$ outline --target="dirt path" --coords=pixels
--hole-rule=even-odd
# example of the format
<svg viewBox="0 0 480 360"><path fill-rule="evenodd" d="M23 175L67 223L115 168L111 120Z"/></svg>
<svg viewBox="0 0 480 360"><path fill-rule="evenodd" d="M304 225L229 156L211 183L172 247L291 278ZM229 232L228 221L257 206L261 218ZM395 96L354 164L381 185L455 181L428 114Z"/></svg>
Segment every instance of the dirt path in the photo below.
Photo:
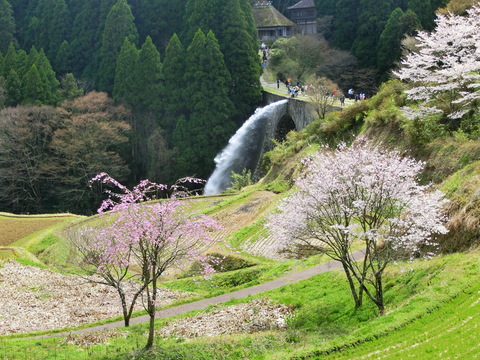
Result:
<svg viewBox="0 0 480 360"><path fill-rule="evenodd" d="M272 281L244 289L206 299L201 300L159 311L155 314L157 319L179 315L190 311L203 309L210 305L223 303L232 299L239 299L258 294L309 278L315 275L329 271L336 270L341 268L341 264L335 260L330 262L312 267L308 269L290 274ZM124 321L120 321L111 323L73 331L31 337L28 339L36 339L56 337L62 337L72 333L77 334L110 330L124 326ZM133 325L148 322L149 319L148 314L130 319L130 324ZM358 261L363 255L363 251L357 251L352 256Z"/></svg>

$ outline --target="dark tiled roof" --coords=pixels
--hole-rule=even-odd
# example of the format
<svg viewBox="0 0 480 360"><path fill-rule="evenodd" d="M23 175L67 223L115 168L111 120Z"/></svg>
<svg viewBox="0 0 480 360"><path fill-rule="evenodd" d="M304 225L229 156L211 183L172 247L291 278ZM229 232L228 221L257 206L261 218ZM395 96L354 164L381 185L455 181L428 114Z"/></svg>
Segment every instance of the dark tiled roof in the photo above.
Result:
<svg viewBox="0 0 480 360"><path fill-rule="evenodd" d="M290 7L287 8L290 9L295 9L306 8L310 8L315 7L315 5L314 0L301 0L301 1L294 5Z"/></svg>
<svg viewBox="0 0 480 360"><path fill-rule="evenodd" d="M266 6L259 6L253 8L253 14L255 22L257 28L267 27L284 26L294 26L295 24L290 20L283 15L271 5Z"/></svg>

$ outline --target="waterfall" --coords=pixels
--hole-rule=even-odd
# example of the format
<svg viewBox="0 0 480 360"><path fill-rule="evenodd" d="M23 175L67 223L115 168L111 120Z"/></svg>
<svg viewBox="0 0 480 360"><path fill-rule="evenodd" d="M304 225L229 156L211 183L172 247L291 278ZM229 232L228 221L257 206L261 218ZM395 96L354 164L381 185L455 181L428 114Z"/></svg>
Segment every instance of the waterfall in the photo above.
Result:
<svg viewBox="0 0 480 360"><path fill-rule="evenodd" d="M283 107L287 104L288 100L281 100L261 108L257 108L255 112L237 131L230 139L228 144L214 159L216 165L215 169L205 185L205 195L219 194L231 185L231 172L240 173L244 168L249 169L253 173L260 159L259 158L263 148L265 139L265 129L269 118L274 117L279 111L283 111Z"/></svg>

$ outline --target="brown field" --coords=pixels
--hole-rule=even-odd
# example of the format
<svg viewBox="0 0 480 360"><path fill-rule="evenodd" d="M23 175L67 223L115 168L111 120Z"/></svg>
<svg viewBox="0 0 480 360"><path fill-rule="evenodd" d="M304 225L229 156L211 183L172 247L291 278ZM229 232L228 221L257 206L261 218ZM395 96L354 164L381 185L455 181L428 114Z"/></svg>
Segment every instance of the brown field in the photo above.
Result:
<svg viewBox="0 0 480 360"><path fill-rule="evenodd" d="M22 238L38 231L63 222L69 218L54 216L36 217L20 216L0 215L0 246L7 246Z"/></svg>

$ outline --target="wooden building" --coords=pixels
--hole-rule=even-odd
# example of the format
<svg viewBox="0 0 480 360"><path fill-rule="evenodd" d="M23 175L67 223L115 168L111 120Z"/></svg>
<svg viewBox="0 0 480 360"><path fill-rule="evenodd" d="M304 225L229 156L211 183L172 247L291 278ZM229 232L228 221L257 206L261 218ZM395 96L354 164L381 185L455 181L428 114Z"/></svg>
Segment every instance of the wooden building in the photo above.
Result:
<svg viewBox="0 0 480 360"><path fill-rule="evenodd" d="M257 1L253 8L253 15L258 32L259 40L266 42L273 42L279 38L292 36L294 32L295 23L288 19L273 6L270 1Z"/></svg>
<svg viewBox="0 0 480 360"><path fill-rule="evenodd" d="M317 28L316 19L317 15L314 0L301 0L301 1L292 6L288 8L289 12L289 17L296 25L295 32L304 35L312 35L317 33Z"/></svg>

